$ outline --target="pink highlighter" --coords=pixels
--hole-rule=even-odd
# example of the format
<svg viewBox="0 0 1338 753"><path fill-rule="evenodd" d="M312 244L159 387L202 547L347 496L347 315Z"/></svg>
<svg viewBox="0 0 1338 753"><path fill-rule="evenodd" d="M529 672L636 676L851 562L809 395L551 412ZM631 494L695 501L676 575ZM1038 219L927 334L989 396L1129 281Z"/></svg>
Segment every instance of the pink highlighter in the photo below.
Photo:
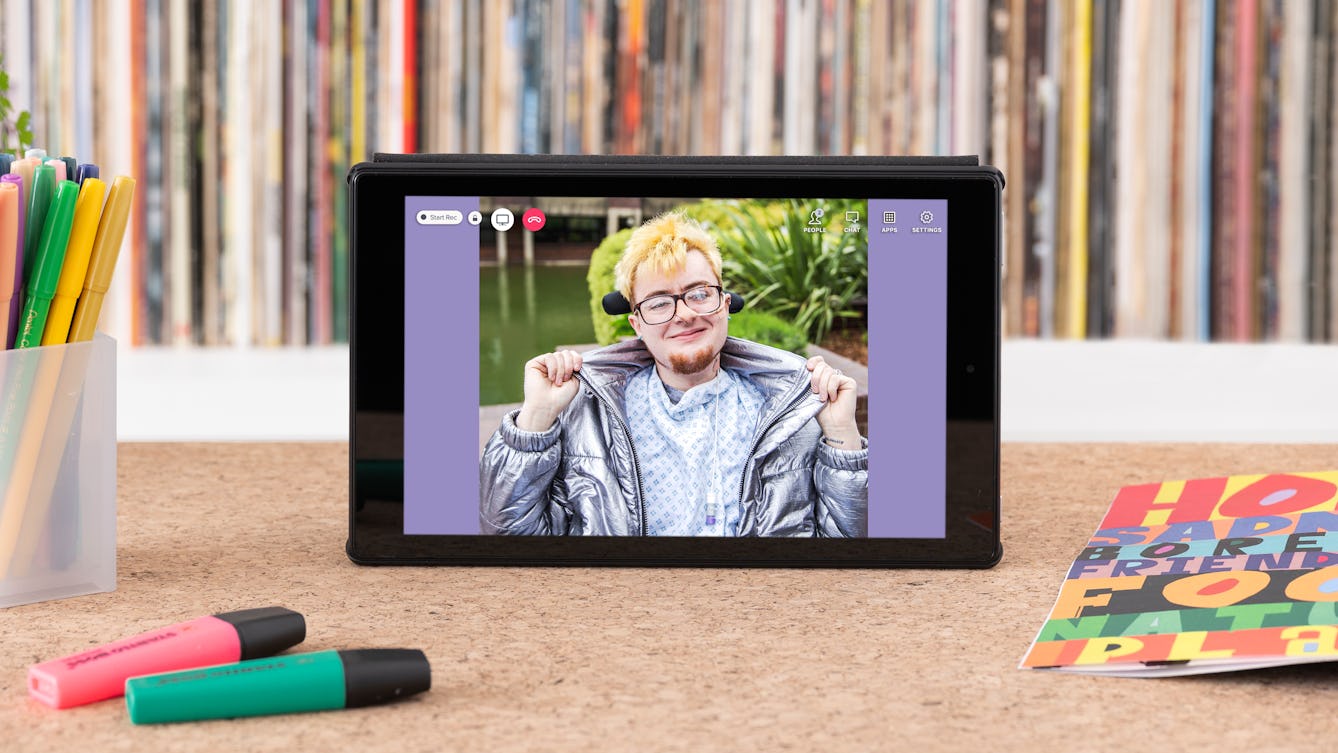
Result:
<svg viewBox="0 0 1338 753"><path fill-rule="evenodd" d="M107 644L76 654L34 665L29 668L29 693L34 699L58 709L66 708L122 696L127 678L171 671L224 664L270 656L304 641L306 628L304 618L300 613L280 607L267 607L222 613L172 625Z"/></svg>

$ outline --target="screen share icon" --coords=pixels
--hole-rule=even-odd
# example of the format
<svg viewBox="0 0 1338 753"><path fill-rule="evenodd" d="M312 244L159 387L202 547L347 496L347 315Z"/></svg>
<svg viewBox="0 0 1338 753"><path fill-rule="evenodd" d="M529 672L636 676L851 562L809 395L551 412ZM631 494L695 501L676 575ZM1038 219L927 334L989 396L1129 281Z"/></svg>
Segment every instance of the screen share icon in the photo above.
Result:
<svg viewBox="0 0 1338 753"><path fill-rule="evenodd" d="M498 231L507 231L514 225L514 217L511 211L505 208L498 208L493 211L491 215L491 220L493 228Z"/></svg>

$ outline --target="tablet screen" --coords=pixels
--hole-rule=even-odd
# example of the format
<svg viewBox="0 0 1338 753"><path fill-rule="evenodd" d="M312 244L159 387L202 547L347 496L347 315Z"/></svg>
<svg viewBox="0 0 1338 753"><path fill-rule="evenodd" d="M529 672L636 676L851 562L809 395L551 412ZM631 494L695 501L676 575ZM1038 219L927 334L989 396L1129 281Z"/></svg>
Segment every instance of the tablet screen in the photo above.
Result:
<svg viewBox="0 0 1338 753"><path fill-rule="evenodd" d="M732 536L940 539L946 536L948 288L947 200L811 197L748 199L450 196L409 195L404 201L404 534L449 534ZM632 313L605 314L602 298L619 291Z"/></svg>

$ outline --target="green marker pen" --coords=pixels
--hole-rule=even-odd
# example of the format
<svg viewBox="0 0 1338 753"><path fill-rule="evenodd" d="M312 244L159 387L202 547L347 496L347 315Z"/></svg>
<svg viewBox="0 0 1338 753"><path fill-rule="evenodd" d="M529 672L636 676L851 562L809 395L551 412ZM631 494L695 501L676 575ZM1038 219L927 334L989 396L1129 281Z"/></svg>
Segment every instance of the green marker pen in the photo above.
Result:
<svg viewBox="0 0 1338 753"><path fill-rule="evenodd" d="M130 720L136 724L175 722L326 710L378 705L430 689L430 666L422 651L414 649L362 649L283 655L212 667L127 679L124 691Z"/></svg>
<svg viewBox="0 0 1338 753"><path fill-rule="evenodd" d="M56 176L54 167L40 164L34 167L32 185L28 195L28 208L26 222L26 233L24 251L24 269L31 270L34 258L56 188Z"/></svg>
<svg viewBox="0 0 1338 753"><path fill-rule="evenodd" d="M79 187L75 182L60 181L45 220L37 250L32 261L36 266L25 267L29 276L28 290L19 323L15 348L36 347L40 345L51 303L56 291L71 231Z"/></svg>

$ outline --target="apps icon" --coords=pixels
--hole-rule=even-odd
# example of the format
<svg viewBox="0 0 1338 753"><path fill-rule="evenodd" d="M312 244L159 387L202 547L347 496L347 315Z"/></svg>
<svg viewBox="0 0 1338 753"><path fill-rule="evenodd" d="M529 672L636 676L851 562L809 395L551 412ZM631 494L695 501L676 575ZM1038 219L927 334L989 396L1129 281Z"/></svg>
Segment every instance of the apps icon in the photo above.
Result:
<svg viewBox="0 0 1338 753"><path fill-rule="evenodd" d="M508 231L514 224L514 215L508 208L498 208L493 211L491 215L491 222L494 229L498 231Z"/></svg>
<svg viewBox="0 0 1338 753"><path fill-rule="evenodd" d="M468 213L467 220L470 225L476 226L481 224L482 220L482 215L480 211L475 210Z"/></svg>
<svg viewBox="0 0 1338 753"><path fill-rule="evenodd" d="M883 224L896 224L896 211L883 211Z"/></svg>
<svg viewBox="0 0 1338 753"><path fill-rule="evenodd" d="M543 228L546 222L546 217L543 211L537 208L530 208L523 214L522 221L524 228L531 231L537 231Z"/></svg>

